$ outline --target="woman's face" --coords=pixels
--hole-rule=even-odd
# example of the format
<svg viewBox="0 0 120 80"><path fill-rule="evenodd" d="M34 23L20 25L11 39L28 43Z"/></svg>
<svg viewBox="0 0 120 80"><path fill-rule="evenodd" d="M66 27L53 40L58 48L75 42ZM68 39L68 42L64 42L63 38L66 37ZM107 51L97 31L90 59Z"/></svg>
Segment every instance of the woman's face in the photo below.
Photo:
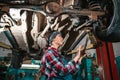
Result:
<svg viewBox="0 0 120 80"><path fill-rule="evenodd" d="M60 46L63 44L63 36L62 38L61 34L57 34L59 35L55 35L57 36L53 39L54 43Z"/></svg>

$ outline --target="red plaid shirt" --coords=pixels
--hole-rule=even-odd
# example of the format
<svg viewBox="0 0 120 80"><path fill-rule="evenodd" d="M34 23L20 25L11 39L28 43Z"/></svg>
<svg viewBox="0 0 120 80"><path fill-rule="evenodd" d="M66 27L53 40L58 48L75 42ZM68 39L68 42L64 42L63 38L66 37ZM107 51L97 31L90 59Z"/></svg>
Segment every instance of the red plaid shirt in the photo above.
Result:
<svg viewBox="0 0 120 80"><path fill-rule="evenodd" d="M46 76L47 74L48 79L50 79L52 77L59 76L63 76L69 73L72 73L73 74L77 72L79 68L79 64L77 63L74 62L76 61L69 61L66 65L65 61L64 63L62 59L64 58L57 49L50 47L49 47L47 51L45 53L42 58L41 65L41 70Z"/></svg>

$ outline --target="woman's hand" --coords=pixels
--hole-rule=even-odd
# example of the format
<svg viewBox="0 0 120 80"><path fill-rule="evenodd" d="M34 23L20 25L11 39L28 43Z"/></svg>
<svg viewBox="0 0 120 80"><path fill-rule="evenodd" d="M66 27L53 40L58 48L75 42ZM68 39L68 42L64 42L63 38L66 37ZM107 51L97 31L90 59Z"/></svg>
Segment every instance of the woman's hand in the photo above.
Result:
<svg viewBox="0 0 120 80"><path fill-rule="evenodd" d="M81 50L82 46L80 45L78 49L77 48L78 51L74 59L72 59L76 62L80 60L79 59L81 55Z"/></svg>
<svg viewBox="0 0 120 80"><path fill-rule="evenodd" d="M81 65L82 58L83 59L85 56L86 58L86 55L84 51L80 51L82 50L82 46L80 45L77 50L78 50L78 52L73 60L76 62L78 61Z"/></svg>
<svg viewBox="0 0 120 80"><path fill-rule="evenodd" d="M82 46L79 46L78 51L79 56L78 54L79 57L78 62L81 64L82 59L85 57L86 57L85 51L83 50L84 51L80 51L82 50Z"/></svg>
<svg viewBox="0 0 120 80"><path fill-rule="evenodd" d="M88 55L86 54L82 55L79 59L78 62L81 64L83 58L84 58Z"/></svg>

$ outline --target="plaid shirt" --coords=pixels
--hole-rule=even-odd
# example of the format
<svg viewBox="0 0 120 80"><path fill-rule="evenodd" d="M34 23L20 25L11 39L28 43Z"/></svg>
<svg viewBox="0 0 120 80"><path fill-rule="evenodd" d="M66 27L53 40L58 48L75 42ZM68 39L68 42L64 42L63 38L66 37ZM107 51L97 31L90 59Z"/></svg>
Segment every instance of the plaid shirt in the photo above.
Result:
<svg viewBox="0 0 120 80"><path fill-rule="evenodd" d="M41 70L46 76L47 74L48 79L52 78L50 77L63 76L69 73L75 74L74 73L78 72L79 66L79 64L77 63L74 62L76 61L70 61L66 64L62 59L64 58L57 49L50 47L49 47L47 51L45 53L42 58L41 65Z"/></svg>

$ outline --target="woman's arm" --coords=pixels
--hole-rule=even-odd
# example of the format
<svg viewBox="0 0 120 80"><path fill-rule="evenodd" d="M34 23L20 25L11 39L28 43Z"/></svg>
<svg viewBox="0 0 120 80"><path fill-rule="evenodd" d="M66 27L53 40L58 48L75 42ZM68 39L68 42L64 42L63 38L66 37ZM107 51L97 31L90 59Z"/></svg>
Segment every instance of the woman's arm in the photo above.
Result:
<svg viewBox="0 0 120 80"><path fill-rule="evenodd" d="M60 57L56 57L56 55L55 55L49 51L46 53L46 59L48 63L52 68L53 71L57 74L61 75L61 76L65 75L69 73L76 73L77 72L79 68L79 64L77 63L78 61L71 60L73 61L71 61L66 64L65 64L61 61Z"/></svg>

